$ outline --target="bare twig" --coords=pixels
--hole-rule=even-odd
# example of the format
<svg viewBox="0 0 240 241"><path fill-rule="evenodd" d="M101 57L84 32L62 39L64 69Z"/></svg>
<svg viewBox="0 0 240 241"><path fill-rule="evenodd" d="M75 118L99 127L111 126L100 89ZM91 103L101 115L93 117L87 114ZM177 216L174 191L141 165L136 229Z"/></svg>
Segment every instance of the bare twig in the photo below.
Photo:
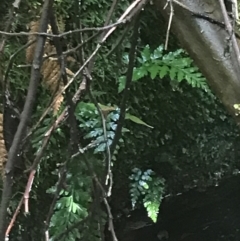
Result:
<svg viewBox="0 0 240 241"><path fill-rule="evenodd" d="M114 52L118 47L119 46L121 45L123 41L126 36L132 25L130 24L131 23L127 24L125 28L121 34L112 48L106 55L106 59L107 58L114 53Z"/></svg>
<svg viewBox="0 0 240 241"><path fill-rule="evenodd" d="M74 33L92 31L101 31L108 30L112 28L126 23L126 20L124 19L121 20L107 26L103 27L93 27L81 29L70 30L70 31L59 34L51 34L43 32L23 32L13 33L2 31L0 31L0 34L7 36L26 36L35 35L49 37L54 37L61 38L63 37Z"/></svg>
<svg viewBox="0 0 240 241"><path fill-rule="evenodd" d="M21 120L17 129L12 145L8 154L8 158L6 166L5 171L6 176L4 181L0 211L0 241L4 241L5 237L6 222L7 210L9 203L12 190L13 178L13 171L16 160L20 149L22 138L27 129L27 125L32 113L33 105L35 101L37 89L39 83L40 75L40 69L42 61L43 49L45 42L46 37L40 36L37 41L35 53L29 86L27 95L22 114L21 115ZM48 12L51 7L53 3L53 0L46 0L44 3L40 25L40 31L44 33L47 29L48 19Z"/></svg>
<svg viewBox="0 0 240 241"><path fill-rule="evenodd" d="M91 163L88 160L86 156L87 155L83 155L84 160L87 167L89 171L90 171L95 182L100 189L102 193L102 197L108 214L108 217L109 229L112 235L113 241L118 241L118 240L115 233L113 222L113 217L112 215L110 206L107 200L106 193L103 186L102 185L97 176L97 175L92 167Z"/></svg>
<svg viewBox="0 0 240 241"><path fill-rule="evenodd" d="M78 143L77 133L78 133L77 129L78 127L76 118L74 113L76 105L72 99L71 95L69 91L66 91L66 98L67 104L69 107L69 112L68 110L69 115L69 119L70 133L69 155L71 156L78 148L77 141ZM53 38L57 53L58 57L58 59L61 69L61 75L64 85L68 84L68 79L66 71L64 58L62 48L62 46L59 38ZM53 11L50 16L50 21L52 30L55 35L59 34L58 33L58 29L55 17L54 16ZM74 151L74 147L75 145L75 149Z"/></svg>
<svg viewBox="0 0 240 241"><path fill-rule="evenodd" d="M111 196L112 182L111 162L111 155L110 148L108 142L107 132L106 125L106 116L104 115L102 110L96 100L92 94L90 86L88 86L88 92L90 99L94 104L97 109L98 112L100 117L101 117L102 123L103 132L104 136L104 140L106 147L107 165L107 173L106 178L105 185L109 185L109 190L107 196ZM108 182L110 182L110 186L109 184Z"/></svg>
<svg viewBox="0 0 240 241"><path fill-rule="evenodd" d="M13 62L19 53L24 50L31 45L37 41L35 40L32 41L26 44L20 48L12 55L11 56L6 70L4 78L4 84L5 88L8 88L8 76L14 62Z"/></svg>
<svg viewBox="0 0 240 241"><path fill-rule="evenodd" d="M29 213L29 194L31 190L34 178L36 171L37 170L32 170L29 176L27 184L25 190L24 195L24 199L25 213Z"/></svg>
<svg viewBox="0 0 240 241"><path fill-rule="evenodd" d="M49 208L49 209L45 223L45 232L47 232L49 227L52 216L53 215L55 206L57 201L59 197L59 194L63 188L65 183L66 177L67 168L66 170L67 162L68 161L65 161L59 171L59 177L58 181L56 185L56 190L51 204Z"/></svg>
<svg viewBox="0 0 240 241"><path fill-rule="evenodd" d="M172 5L172 0L168 0L166 6L163 8L166 8L169 3L170 7L170 14L168 24L166 36L165 46L165 50L167 50L169 38L170 31L172 20L174 14L173 3Z"/></svg>
<svg viewBox="0 0 240 241"><path fill-rule="evenodd" d="M110 10L108 12L107 16L105 20L104 26L110 25L109 24L114 11L117 4L118 0L113 0ZM100 41L101 41L106 33L106 31L103 31L100 37Z"/></svg>
<svg viewBox="0 0 240 241"><path fill-rule="evenodd" d="M110 180L109 190L108 194L109 196L111 195L112 183L112 178L111 171L108 170L111 170L111 155L110 148L108 142L107 132L106 127L106 119L98 103L92 94L91 89L91 82L92 80L91 73L94 66L95 58L96 54L89 62L88 67L86 70L87 73L86 77L88 81L88 93L91 100L94 104L97 109L98 112L100 117L101 117L102 125L104 135L104 139L106 147L107 164L108 168L106 179L106 184L104 185L108 185L108 181ZM110 10L109 10L105 21L104 26L107 26L109 24L114 11L118 0L113 0ZM106 34L106 31L103 31L99 38L99 42L102 43L104 38Z"/></svg>
<svg viewBox="0 0 240 241"><path fill-rule="evenodd" d="M115 133L115 134L111 147L111 152L113 153L120 138L126 111L126 104L128 99L130 88L131 85L133 72L135 57L136 48L138 39L139 24L139 20L138 17L135 21L134 30L132 37L131 44L131 48L129 52L129 61L128 68L126 76L126 83L121 102L120 107L120 114L117 127Z"/></svg>
<svg viewBox="0 0 240 241"><path fill-rule="evenodd" d="M18 205L12 218L10 224L9 224L5 234L5 237L8 237L15 222L18 214L19 213L24 200L24 199L23 195Z"/></svg>
<svg viewBox="0 0 240 241"><path fill-rule="evenodd" d="M125 11L119 19L118 21L122 21L128 17L129 19L134 18L145 5L149 0L135 0ZM115 32L116 27L113 27L108 31L102 40L102 42L106 42L105 41L114 30Z"/></svg>

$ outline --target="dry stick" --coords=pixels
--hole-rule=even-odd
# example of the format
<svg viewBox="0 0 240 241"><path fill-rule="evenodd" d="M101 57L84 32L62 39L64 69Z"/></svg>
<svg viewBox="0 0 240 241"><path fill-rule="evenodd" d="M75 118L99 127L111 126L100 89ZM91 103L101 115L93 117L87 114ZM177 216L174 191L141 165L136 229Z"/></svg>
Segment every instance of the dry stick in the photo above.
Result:
<svg viewBox="0 0 240 241"><path fill-rule="evenodd" d="M80 29L73 30L56 35L57 34L51 34L43 32L25 32L13 33L2 31L0 31L0 34L7 36L25 36L36 35L48 37L56 37L61 38L68 35L75 33L81 32L94 31L101 31L108 30L119 25L124 24L124 22L122 21L118 21L114 23L107 26L101 27L95 27Z"/></svg>
<svg viewBox="0 0 240 241"><path fill-rule="evenodd" d="M78 141L77 133L77 129L78 127L76 118L74 112L75 112L75 108L76 106L72 99L71 95L69 91L67 91L66 94L67 105L69 106L69 116L70 134L70 142L69 146L70 150L70 157L72 154L72 150L75 143L76 150L77 149L77 145L76 144ZM66 71L64 58L62 48L62 46L59 38L54 38L54 44L56 48L58 57L58 60L61 67L61 76L64 84L65 86L68 82L68 79ZM56 34L58 33L58 29L56 21L53 13L51 13L51 17L50 19L51 21L51 25L53 33Z"/></svg>
<svg viewBox="0 0 240 241"><path fill-rule="evenodd" d="M105 21L104 26L107 26L110 22L112 16L118 1L119 0L113 0L112 4L111 5L110 10L109 10ZM94 62L95 62L95 59L94 59L89 63L88 70L89 68L89 73L91 74ZM106 31L103 31L99 39L100 41L98 42L101 42L103 38L106 33Z"/></svg>
<svg viewBox="0 0 240 241"><path fill-rule="evenodd" d="M50 131L48 135L46 133L45 136L41 149L39 150L33 162L32 168L30 172L27 184L25 189L24 196L24 200L25 212L28 213L29 211L29 207L28 202L29 198L29 194L31 190L32 184L35 176L36 170L36 168L42 157L47 146L52 133L55 128L56 128L55 126L56 124L57 126L56 121L53 126L52 125L49 131Z"/></svg>
<svg viewBox="0 0 240 241"><path fill-rule="evenodd" d="M227 33L228 31L229 36L231 36L232 40L233 48L237 56L237 59L239 67L240 67L240 53L236 38L235 34L231 34L233 33L233 29L231 24L230 23L230 22L226 8L224 3L223 0L219 0L219 1L221 8L221 9L223 16L226 28L227 28Z"/></svg>
<svg viewBox="0 0 240 241"><path fill-rule="evenodd" d="M11 147L8 154L8 159L6 165L5 171L6 175L3 186L2 198L1 202L0 213L0 241L4 241L5 238L6 224L7 208L9 204L10 198L12 192L13 176L13 171L17 158L17 154L19 153L19 149L21 145L22 138L27 129L27 125L32 113L33 105L35 101L37 89L39 83L40 77L40 69L42 61L43 49L45 41L45 37L40 36L37 41L35 53L29 86L27 95L22 114L21 115L21 119L19 124ZM52 7L53 0L46 0L44 4L43 9L40 25L40 31L43 32L47 30L48 18L48 9Z"/></svg>
<svg viewBox="0 0 240 241"><path fill-rule="evenodd" d="M30 193L34 178L36 171L37 170L33 170L30 174L28 180L24 194L24 199L25 213L29 213L29 193Z"/></svg>
<svg viewBox="0 0 240 241"><path fill-rule="evenodd" d="M166 8L169 3L170 5L170 13L168 25L167 30L166 37L165 46L165 50L167 50L169 38L170 31L172 20L174 14L173 3L172 5L172 0L168 0L167 4L165 5L164 9Z"/></svg>
<svg viewBox="0 0 240 241"><path fill-rule="evenodd" d="M16 221L17 216L20 211L22 205L24 200L24 199L23 195L17 207L17 209L16 209L11 221L6 231L5 236L8 237L11 230L13 226L15 221Z"/></svg>
<svg viewBox="0 0 240 241"><path fill-rule="evenodd" d="M89 81L88 88L88 93L91 100L94 104L97 109L98 112L100 117L101 117L102 125L104 137L104 141L106 146L107 164L108 168L107 169L107 173L106 178L105 185L108 185L108 181L110 182L108 194L109 197L111 195L112 183L113 183L112 179L111 168L111 155L110 148L108 144L107 132L106 127L106 120L101 108L100 107L98 103L92 94L91 89L91 79L92 81L91 73L94 66L95 58L94 56L89 63L88 65L88 69L86 68L88 83ZM119 0L113 0L113 1L109 10L105 21L104 26L106 26L108 25L110 21L118 1ZM99 42L101 43L106 33L106 31L104 31L99 38Z"/></svg>

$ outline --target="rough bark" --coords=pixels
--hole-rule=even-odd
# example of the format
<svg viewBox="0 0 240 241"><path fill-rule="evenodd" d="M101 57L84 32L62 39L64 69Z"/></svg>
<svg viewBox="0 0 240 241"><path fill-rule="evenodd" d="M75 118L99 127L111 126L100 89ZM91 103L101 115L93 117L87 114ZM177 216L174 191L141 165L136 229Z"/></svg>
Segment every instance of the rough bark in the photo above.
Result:
<svg viewBox="0 0 240 241"><path fill-rule="evenodd" d="M0 241L4 241L5 239L6 224L7 218L7 210L10 200L12 194L13 176L14 165L15 166L22 142L22 138L26 132L28 123L32 113L34 103L36 99L36 95L37 89L40 79L40 70L42 62L44 46L46 37L44 36L39 36L37 41L34 58L31 71L31 76L26 99L23 110L21 114L20 122L19 124L8 154L8 158L5 170L5 176L4 180L1 200L0 211ZM46 32L48 23L49 15L49 11L53 4L53 0L45 0L43 7L41 19L40 24L39 32Z"/></svg>
<svg viewBox="0 0 240 241"><path fill-rule="evenodd" d="M174 12L171 29L179 40L183 48L187 51L206 78L210 86L226 107L229 113L233 115L236 119L238 124L240 124L240 116L238 116L239 111L234 108L234 104L240 104L240 67L237 59L237 55L229 45L231 45L231 38L224 27L205 19L194 16L192 13L200 13L220 22L224 23L223 16L218 0L179 0L180 3L187 7L187 9L173 2ZM164 10L167 0L157 0L156 4L160 12L168 22L170 12L168 7ZM230 47L230 51L226 51L228 47Z"/></svg>

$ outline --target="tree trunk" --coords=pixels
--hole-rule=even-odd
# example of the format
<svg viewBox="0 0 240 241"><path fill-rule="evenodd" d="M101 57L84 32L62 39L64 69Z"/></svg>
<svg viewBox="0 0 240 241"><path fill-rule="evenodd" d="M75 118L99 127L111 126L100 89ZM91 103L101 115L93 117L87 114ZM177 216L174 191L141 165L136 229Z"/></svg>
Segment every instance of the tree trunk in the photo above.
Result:
<svg viewBox="0 0 240 241"><path fill-rule="evenodd" d="M218 21L224 23L222 11L218 0L178 0L183 6L173 3L174 13L171 29L179 40L181 45L189 54L193 59L200 70L207 79L210 86L226 107L228 111L234 116L240 125L240 111L234 108L234 104L240 104L240 67L237 59L237 55L232 47L232 39L227 32L225 27L220 24L214 23L203 18L196 17L193 13L200 13L205 16ZM166 4L167 0L157 0L156 4L159 10L166 20L168 21L170 14L170 10L169 3L166 9L163 9Z"/></svg>

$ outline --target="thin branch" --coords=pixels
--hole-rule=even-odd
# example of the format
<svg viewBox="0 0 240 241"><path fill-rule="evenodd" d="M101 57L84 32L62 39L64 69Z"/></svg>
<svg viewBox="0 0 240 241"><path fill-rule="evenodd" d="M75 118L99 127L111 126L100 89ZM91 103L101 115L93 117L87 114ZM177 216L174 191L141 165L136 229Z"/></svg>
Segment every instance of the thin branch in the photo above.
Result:
<svg viewBox="0 0 240 241"><path fill-rule="evenodd" d="M66 98L67 104L69 107L69 112L68 110L69 115L69 119L70 135L70 139L69 148L70 148L69 153L70 157L77 149L77 144L78 140L77 133L78 133L77 129L78 127L76 118L74 112L75 112L75 108L76 106L72 99L71 93L68 91L66 91ZM58 58L59 63L61 68L61 75L64 85L68 84L68 79L66 71L65 62L62 49L62 46L59 38L53 38L55 47L57 52ZM54 34L57 35L58 33L58 29L55 17L54 16L53 12L51 12L50 19L51 27ZM74 151L74 147L75 145L75 149Z"/></svg>
<svg viewBox="0 0 240 241"><path fill-rule="evenodd" d="M86 68L87 75L86 77L88 81L88 92L90 99L94 104L98 112L101 119L104 137L104 141L106 146L106 150L107 162L106 161L107 169L107 173L106 178L105 185L108 185L108 181L110 182L108 194L108 196L111 196L112 183L113 183L112 179L111 164L111 155L110 148L108 144L108 140L106 126L106 119L98 103L92 94L91 89L91 82L92 80L91 73L94 66L95 58L96 55L89 61L88 68ZM113 1L109 10L105 21L104 26L107 26L110 22L112 16L118 1L119 0L113 0ZM99 41L101 44L106 34L106 31L103 31L99 38Z"/></svg>
<svg viewBox="0 0 240 241"><path fill-rule="evenodd" d="M105 20L104 26L106 26L110 23L111 19L112 16L117 4L118 0L113 0L112 4L111 5L110 10L108 12L107 16ZM100 41L101 41L106 33L106 31L103 31L100 37Z"/></svg>
<svg viewBox="0 0 240 241"><path fill-rule="evenodd" d="M32 40L34 41L31 41L26 44L20 48L12 55L11 56L6 70L4 78L4 84L5 88L8 88L8 76L13 64L15 59L19 53L27 48L31 45L36 42L36 40Z"/></svg>
<svg viewBox="0 0 240 241"><path fill-rule="evenodd" d="M37 88L39 83L40 77L40 69L42 62L43 51L46 37L40 36L37 41L35 53L29 86L27 95L22 114L21 115L21 119L19 124L11 147L8 154L8 158L6 166L5 171L6 176L4 181L3 188L1 204L0 209L0 241L4 241L5 237L6 224L7 208L8 207L12 191L13 177L13 171L17 158L20 149L21 143L23 136L26 132L29 119L32 113L33 107L36 97ZM47 0L44 2L40 26L40 31L44 33L47 29L48 21L48 12L51 7L53 3L53 0Z"/></svg>
<svg viewBox="0 0 240 241"><path fill-rule="evenodd" d="M8 237L15 222L18 214L19 213L24 200L24 199L23 195L18 205L12 218L10 224L9 224L5 234L5 237Z"/></svg>
<svg viewBox="0 0 240 241"><path fill-rule="evenodd" d="M58 181L56 185L56 190L51 204L49 209L45 223L45 232L47 232L48 231L51 219L54 212L54 209L57 201L59 197L59 195L64 186L66 179L67 165L67 161L65 161L59 171L59 177Z"/></svg>
<svg viewBox="0 0 240 241"><path fill-rule="evenodd" d="M122 43L124 39L129 31L132 25L130 23L128 24L127 24L123 31L112 48L108 53L107 53L105 58L107 58L113 54Z"/></svg>
<svg viewBox="0 0 240 241"><path fill-rule="evenodd" d="M31 190L33 182L35 176L36 170L32 170L29 176L28 180L25 190L23 197L24 195L24 201L25 213L29 213L29 194Z"/></svg>
<svg viewBox="0 0 240 241"><path fill-rule="evenodd" d="M7 22L6 23L5 27L5 31L10 31L11 26L14 18L14 12L12 8L9 11L9 18ZM0 61L1 63L4 55L3 51L5 46L6 38L6 36L2 36L1 38L0 45ZM3 77L3 70L1 68L3 66L0 66L0 78L0 82L2 86L2 91L4 96L5 88Z"/></svg>
<svg viewBox="0 0 240 241"><path fill-rule="evenodd" d="M118 240L115 233L113 222L113 217L112 215L110 206L107 200L106 193L103 186L102 185L97 176L97 175L94 170L91 164L88 160L86 156L87 155L83 155L84 161L89 171L90 171L93 178L95 182L100 189L102 193L102 197L107 211L108 216L109 230L110 231L112 235L113 241L118 241Z"/></svg>
<svg viewBox="0 0 240 241"><path fill-rule="evenodd" d="M77 122L74 114L75 106L69 91L68 90L66 94L67 98L67 103L69 107L69 119L68 117L70 131L70 135L69 152L69 156L71 157L73 152L76 150L78 138L77 137L78 132L77 129ZM51 218L53 214L56 203L59 196L59 194L63 187L66 179L67 165L68 161L66 161L61 168L60 171L59 179L57 185L56 191L50 207L47 216L45 223L45 232L47 232L49 227ZM65 66L61 43L59 39L60 38L54 38L54 44L56 48L57 53L59 62L61 69L61 76L63 80L64 84L67 84L68 80ZM53 34L57 35L58 33L58 29L54 15L53 11L51 11L50 18L50 22L53 33ZM67 159L70 160L70 158Z"/></svg>
<svg viewBox="0 0 240 241"><path fill-rule="evenodd" d="M107 26L110 22L112 16L118 2L118 0L113 0L110 10L109 10L105 21L104 26Z"/></svg>
<svg viewBox="0 0 240 241"><path fill-rule="evenodd" d="M89 63L95 56L99 51L102 45L107 39L115 30L117 26L115 26L111 28L110 29L106 34L93 52L78 70L71 79L67 83L59 94L60 95L66 91L66 90L71 84L86 67ZM117 22L126 22L137 15L142 8L149 0L137 0L131 4L122 15ZM59 36L54 36L57 37Z"/></svg>
<svg viewBox="0 0 240 241"><path fill-rule="evenodd" d="M121 136L121 133L124 121L125 120L126 106L127 103L130 90L130 88L132 80L133 71L135 60L135 54L137 45L139 30L139 21L138 17L135 21L134 29L131 42L131 47L129 53L129 62L127 71L126 76L126 83L121 102L120 107L120 114L117 127L115 133L115 134L111 147L111 152L113 153Z"/></svg>
<svg viewBox="0 0 240 241"><path fill-rule="evenodd" d="M5 25L5 32L11 31L10 30L14 17L14 12L12 8L9 10L9 18ZM0 53L2 54L4 47L5 46L6 36L2 36L0 44Z"/></svg>
<svg viewBox="0 0 240 241"><path fill-rule="evenodd" d="M52 133L63 121L67 119L68 113L68 107L66 107L60 115L54 122L44 135L44 138L42 146L36 157L33 162L32 166L27 170L24 172L28 172L36 169L40 161L45 149L47 146ZM86 90L86 84L83 80L73 98L73 102L76 103Z"/></svg>
<svg viewBox="0 0 240 241"><path fill-rule="evenodd" d="M59 34L51 34L47 33L40 31L42 32L23 32L13 33L2 31L0 31L0 35L1 34L5 36L26 36L35 35L49 37L54 37L61 38L63 37L74 33L92 31L101 31L108 30L114 27L116 27L120 25L125 24L127 20L125 19L123 19L107 26L101 27L92 27L81 29L70 30L70 31Z"/></svg>
<svg viewBox="0 0 240 241"><path fill-rule="evenodd" d="M173 14L174 16L174 11L173 7L172 0L168 0L168 1L165 7L163 8L166 8L169 3L170 7L170 13L168 25L167 30L165 45L165 50L167 50L169 38L170 30L172 22Z"/></svg>
<svg viewBox="0 0 240 241"><path fill-rule="evenodd" d="M113 183L112 179L111 164L111 153L110 148L108 142L107 132L106 125L106 117L103 113L103 112L98 103L94 97L91 91L90 84L88 84L88 92L90 100L93 102L98 112L100 117L101 117L103 132L104 136L104 140L106 147L107 165L107 173L106 178L105 185L109 185L109 188L107 196L111 196L112 185ZM90 75L89 73L88 76Z"/></svg>
<svg viewBox="0 0 240 241"><path fill-rule="evenodd" d="M135 0L125 11L121 16L118 21L123 21L123 20L128 18L129 20L135 17L142 9L147 3L150 0ZM105 42L108 37L115 31L116 27L113 27L108 31L102 40L101 43Z"/></svg>
<svg viewBox="0 0 240 241"><path fill-rule="evenodd" d="M104 26L107 26L110 22L112 16L115 8L118 1L119 0L113 0L110 10L109 10L105 21ZM89 63L88 65L88 69L90 76L94 65L95 59L95 57L93 57ZM103 39L105 34L106 34L106 31L103 31L100 36L99 38L99 42L102 42Z"/></svg>

